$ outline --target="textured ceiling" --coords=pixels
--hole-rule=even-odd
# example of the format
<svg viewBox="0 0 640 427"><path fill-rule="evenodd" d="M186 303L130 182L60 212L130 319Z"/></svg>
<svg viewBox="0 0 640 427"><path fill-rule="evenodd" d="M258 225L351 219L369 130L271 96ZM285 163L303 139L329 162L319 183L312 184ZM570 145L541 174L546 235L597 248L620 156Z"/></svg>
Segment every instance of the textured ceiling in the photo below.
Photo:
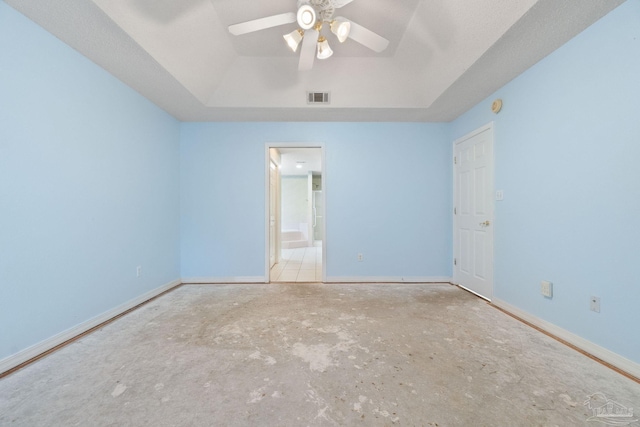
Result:
<svg viewBox="0 0 640 427"><path fill-rule="evenodd" d="M235 37L227 31L228 25L296 10L296 0L272 0L266 3L250 0L4 0L180 120L189 121L451 121L623 2L619 0L492 0L357 0L336 11L336 16L344 16L390 40L388 49L378 54L350 39L341 45L325 30L335 54L325 61L316 60L311 71L297 72L298 56L287 49L281 36L295 29L296 23ZM307 91L331 91L330 106L308 106L305 95Z"/></svg>

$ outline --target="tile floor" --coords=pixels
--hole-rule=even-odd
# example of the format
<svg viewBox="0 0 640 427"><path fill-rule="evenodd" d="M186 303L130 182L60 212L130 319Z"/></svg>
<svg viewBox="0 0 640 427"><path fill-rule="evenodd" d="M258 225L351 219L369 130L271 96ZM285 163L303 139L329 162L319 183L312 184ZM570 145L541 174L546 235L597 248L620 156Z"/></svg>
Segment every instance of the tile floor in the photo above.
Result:
<svg viewBox="0 0 640 427"><path fill-rule="evenodd" d="M314 247L308 247L289 249L282 249L281 262L274 265L271 271L270 281L275 282L322 282L322 246L316 246Z"/></svg>

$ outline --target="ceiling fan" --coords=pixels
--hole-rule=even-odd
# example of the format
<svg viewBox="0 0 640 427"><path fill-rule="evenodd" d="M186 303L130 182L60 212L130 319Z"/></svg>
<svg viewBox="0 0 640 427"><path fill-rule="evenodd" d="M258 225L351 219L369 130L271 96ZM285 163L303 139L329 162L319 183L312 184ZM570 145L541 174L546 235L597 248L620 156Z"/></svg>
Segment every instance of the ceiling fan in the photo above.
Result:
<svg viewBox="0 0 640 427"><path fill-rule="evenodd" d="M290 12L257 19L228 26L231 35L241 35L265 29L297 22L299 28L283 36L288 46L295 52L301 43L299 64L298 69L302 71L309 70L313 67L314 58L323 59L330 57L333 53L327 40L321 33L324 24L328 24L331 31L341 43L350 38L376 52L382 52L389 44L388 40L360 25L343 17L333 17L335 10L349 4L352 0L298 0L296 13Z"/></svg>

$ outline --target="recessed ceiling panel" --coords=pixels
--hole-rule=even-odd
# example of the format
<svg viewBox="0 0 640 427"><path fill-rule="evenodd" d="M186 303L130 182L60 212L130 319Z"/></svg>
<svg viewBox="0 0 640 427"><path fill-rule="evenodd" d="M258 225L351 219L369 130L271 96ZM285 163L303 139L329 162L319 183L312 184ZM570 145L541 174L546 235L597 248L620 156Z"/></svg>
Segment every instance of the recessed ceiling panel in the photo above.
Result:
<svg viewBox="0 0 640 427"><path fill-rule="evenodd" d="M341 45L327 27L322 31L335 53L331 58L315 61L311 71L298 72L298 55L287 48L282 36L297 27L293 24L235 37L228 32L228 25L296 10L297 0L3 0L180 120L194 121L451 121L619 5L624 0L586 0L574 1L538 0L354 0L335 12L390 40L389 47L381 53L376 53L350 39ZM306 91L331 92L331 105L308 105Z"/></svg>
<svg viewBox="0 0 640 427"><path fill-rule="evenodd" d="M198 99L204 104L213 93L222 77L236 56L226 38L227 31L221 27L216 14L209 0L131 0L125 1L91 0L120 27L194 95Z"/></svg>
<svg viewBox="0 0 640 427"><path fill-rule="evenodd" d="M331 32L328 25L323 26L322 33L328 40L335 54L344 57L369 57L392 56L404 34L409 22L412 18L420 1L416 0L393 1L385 0L355 0L340 9L336 9L335 16L343 16L377 33L390 41L389 47L382 53L376 53L354 41L349 39L343 43L339 43L337 39ZM221 22L225 28L230 25L278 14L297 11L297 0L276 0L265 2L257 2L253 0L211 0ZM294 23L239 36L227 35L237 55L253 57L296 56L285 44L282 36L299 27Z"/></svg>

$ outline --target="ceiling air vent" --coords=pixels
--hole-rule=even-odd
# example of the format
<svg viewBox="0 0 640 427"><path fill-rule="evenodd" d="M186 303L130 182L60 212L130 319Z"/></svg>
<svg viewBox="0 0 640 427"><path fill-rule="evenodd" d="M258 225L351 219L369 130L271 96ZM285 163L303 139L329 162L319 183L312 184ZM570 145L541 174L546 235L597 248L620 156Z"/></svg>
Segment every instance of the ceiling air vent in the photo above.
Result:
<svg viewBox="0 0 640 427"><path fill-rule="evenodd" d="M328 92L307 92L307 103L310 104L330 104L330 93Z"/></svg>

